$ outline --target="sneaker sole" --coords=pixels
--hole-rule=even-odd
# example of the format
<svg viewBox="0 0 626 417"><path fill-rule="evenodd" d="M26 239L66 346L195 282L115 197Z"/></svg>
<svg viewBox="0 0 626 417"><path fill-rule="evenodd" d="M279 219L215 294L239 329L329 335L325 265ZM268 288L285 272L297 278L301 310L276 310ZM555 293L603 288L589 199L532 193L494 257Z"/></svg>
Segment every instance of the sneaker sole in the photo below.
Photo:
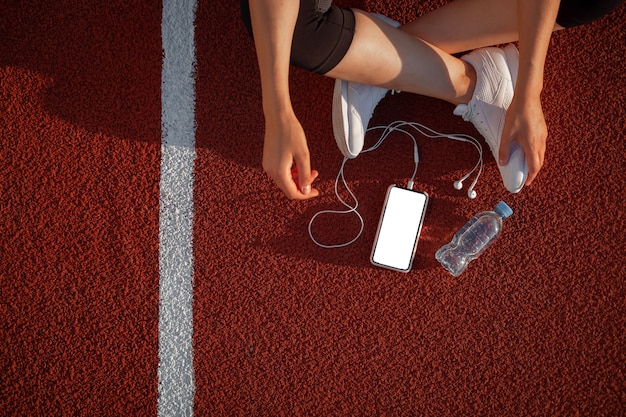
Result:
<svg viewBox="0 0 626 417"><path fill-rule="evenodd" d="M350 123L347 119L348 115L347 102L347 83L336 78L333 92L332 113L332 118L333 132L337 146L341 152L346 158L353 159L357 157L364 146L363 139L358 143L354 142L351 147L349 142L351 137L349 129ZM380 14L374 14L378 19L396 28L400 26L399 22ZM353 151L358 148L357 152Z"/></svg>
<svg viewBox="0 0 626 417"><path fill-rule="evenodd" d="M504 166L498 165L505 187L512 193L518 193L524 186L528 173L528 169L524 153L522 149L518 144L514 144L509 158L509 162ZM518 72L519 62L519 54L517 50L512 44L504 48L504 52L510 73L513 89L515 89Z"/></svg>
<svg viewBox="0 0 626 417"><path fill-rule="evenodd" d="M333 94L332 113L332 121L333 131L337 146L344 156L350 159L354 159L358 155L350 151L347 138L349 137L349 132L347 132L349 124L343 115L347 115L347 103L345 97L347 97L347 82L337 79L335 83Z"/></svg>

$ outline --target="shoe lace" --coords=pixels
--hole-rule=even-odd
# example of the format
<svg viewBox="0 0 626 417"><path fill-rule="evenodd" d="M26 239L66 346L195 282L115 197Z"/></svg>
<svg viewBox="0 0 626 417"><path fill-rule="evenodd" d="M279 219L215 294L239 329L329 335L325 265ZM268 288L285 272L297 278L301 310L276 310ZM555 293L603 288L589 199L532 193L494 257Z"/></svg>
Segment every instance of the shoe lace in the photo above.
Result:
<svg viewBox="0 0 626 417"><path fill-rule="evenodd" d="M482 118L480 118L480 112L476 111L476 108L470 104L460 104L456 106L453 112L454 115L461 116L464 120L472 123L477 130L483 137L489 146L492 150L496 144L492 143L489 137L488 131L484 125Z"/></svg>

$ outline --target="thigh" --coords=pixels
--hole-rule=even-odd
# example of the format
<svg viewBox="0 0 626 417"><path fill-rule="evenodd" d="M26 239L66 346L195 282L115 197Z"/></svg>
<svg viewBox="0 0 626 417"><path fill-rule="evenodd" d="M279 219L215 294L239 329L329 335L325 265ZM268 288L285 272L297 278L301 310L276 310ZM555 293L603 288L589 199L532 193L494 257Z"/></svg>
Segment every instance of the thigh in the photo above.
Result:
<svg viewBox="0 0 626 417"><path fill-rule="evenodd" d="M517 0L455 0L447 3L404 25L401 29L451 54L458 53L482 47L512 42L518 40Z"/></svg>

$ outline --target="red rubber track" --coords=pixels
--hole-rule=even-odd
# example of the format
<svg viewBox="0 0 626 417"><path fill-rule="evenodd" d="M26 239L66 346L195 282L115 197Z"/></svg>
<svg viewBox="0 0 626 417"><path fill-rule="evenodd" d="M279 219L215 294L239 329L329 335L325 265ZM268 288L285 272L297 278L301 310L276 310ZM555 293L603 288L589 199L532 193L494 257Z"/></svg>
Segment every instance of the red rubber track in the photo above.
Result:
<svg viewBox="0 0 626 417"><path fill-rule="evenodd" d="M413 168L410 141L402 136L349 163L345 174L358 197L366 228L360 240L345 250L318 249L308 238L307 222L318 209L340 208L333 195L334 179L341 162L330 128L333 80L294 69L291 77L293 102L307 135L321 197L308 202L288 202L261 170L263 122L259 81L253 45L240 23L237 1L205 1L198 4L196 32L197 60L197 154L195 174L194 270L195 415L423 415L432 416L621 415L626 403L625 239L626 161L625 7L590 25L554 34L546 68L544 109L550 132L545 166L535 184L516 195L506 194L486 145L485 169L473 201L451 185L476 163L473 147L419 138L421 160L416 185L431 197L413 271L405 275L376 268L367 262L386 187L408 180ZM28 1L0 5L0 175L0 415L156 415L157 398L158 334L158 255L160 132L161 7L142 4ZM450 277L434 260L434 254L472 214L491 207L502 198L515 210L498 242L459 278ZM479 134L452 113L452 105L404 93L382 100L372 123L386 124L396 120L419 121L442 132ZM439 5L442 1L369 1L341 2L406 21ZM319 238L340 243L359 229L355 218L322 218L313 228Z"/></svg>
<svg viewBox="0 0 626 417"><path fill-rule="evenodd" d="M158 236L160 147L161 7L118 1L103 3L75 1L11 1L0 6L0 176L2 189L0 195L0 375L0 415L156 415L158 351Z"/></svg>
<svg viewBox="0 0 626 417"><path fill-rule="evenodd" d="M331 124L332 80L293 69L291 96L308 138L313 167L321 171L317 184L323 196L305 203L287 201L261 170L263 131L259 79L253 45L239 21L236 3L200 2L196 37L198 54L195 255L195 327L196 411L198 415L413 415L438 416L617 415L624 406L625 321L624 238L626 84L624 80L625 8L591 25L555 34L546 68L545 113L550 130L546 164L536 183L514 196L504 191L494 159L484 144L486 166L473 201L452 186L477 160L472 146L419 139L421 161L416 185L432 197L412 273L406 275L373 268L368 259L386 188L393 182L406 182L413 170L411 141L402 136L389 140L377 151L349 162L345 173L358 198L366 224L362 239L345 249L329 250L316 247L306 234L309 218L320 209L340 208L332 189L342 158L334 142ZM492 207L502 198L515 210L500 241L456 280L437 264L433 255L473 213ZM387 97L375 112L373 123L385 124L397 120L419 121L442 132L479 134L452 112L452 105L408 94ZM441 2L343 2L405 21L436 6ZM359 228L356 218L323 217L313 226L318 238L335 243L349 240Z"/></svg>

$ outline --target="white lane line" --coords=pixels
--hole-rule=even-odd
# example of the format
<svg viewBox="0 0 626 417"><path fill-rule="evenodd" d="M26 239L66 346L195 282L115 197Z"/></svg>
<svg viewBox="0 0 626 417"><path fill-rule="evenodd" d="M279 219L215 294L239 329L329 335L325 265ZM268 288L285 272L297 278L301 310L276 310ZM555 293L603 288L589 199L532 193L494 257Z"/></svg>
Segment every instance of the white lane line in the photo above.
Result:
<svg viewBox="0 0 626 417"><path fill-rule="evenodd" d="M195 147L195 83L194 79L195 59L194 24L197 5L196 0L163 0L162 27L163 60L162 77L162 129L160 194L159 257L160 281L159 328L158 409L158 416L193 416L195 385L192 338L193 334L193 218L194 214L193 199Z"/></svg>

